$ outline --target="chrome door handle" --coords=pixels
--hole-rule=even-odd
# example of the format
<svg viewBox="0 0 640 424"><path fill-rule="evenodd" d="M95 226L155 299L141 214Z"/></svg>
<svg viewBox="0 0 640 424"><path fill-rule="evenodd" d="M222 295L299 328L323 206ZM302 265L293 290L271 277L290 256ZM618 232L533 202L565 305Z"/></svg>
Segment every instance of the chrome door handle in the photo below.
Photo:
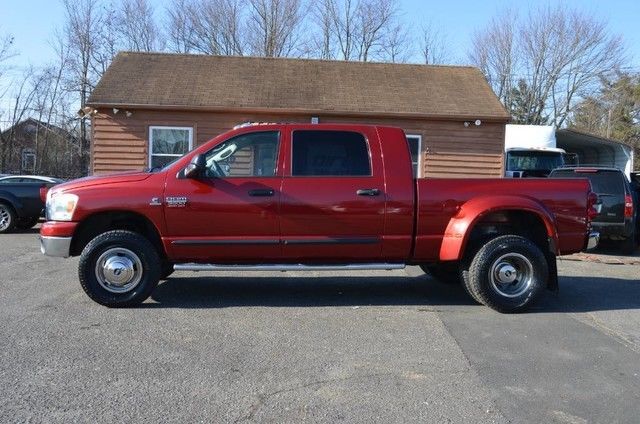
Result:
<svg viewBox="0 0 640 424"><path fill-rule="evenodd" d="M380 190L378 189L360 189L355 193L360 196L377 196L380 194Z"/></svg>
<svg viewBox="0 0 640 424"><path fill-rule="evenodd" d="M256 197L270 197L274 195L274 190L272 189L254 189L248 191L249 196Z"/></svg>

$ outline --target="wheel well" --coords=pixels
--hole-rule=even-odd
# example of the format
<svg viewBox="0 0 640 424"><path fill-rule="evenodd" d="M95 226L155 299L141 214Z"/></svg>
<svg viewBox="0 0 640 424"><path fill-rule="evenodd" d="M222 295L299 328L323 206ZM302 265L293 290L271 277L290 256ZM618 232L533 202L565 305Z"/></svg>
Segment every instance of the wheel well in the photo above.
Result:
<svg viewBox="0 0 640 424"><path fill-rule="evenodd" d="M474 226L469 237L465 251L466 254L472 254L490 239L494 238L498 236L510 234L522 236L534 242L542 251L546 253L552 248L549 244L547 229L542 219L534 212L519 210L503 210L490 213L482 217Z"/></svg>
<svg viewBox="0 0 640 424"><path fill-rule="evenodd" d="M2 197L1 199L0 197L0 204L3 204L9 207L15 212L16 212L16 208L14 204L8 199Z"/></svg>
<svg viewBox="0 0 640 424"><path fill-rule="evenodd" d="M126 230L135 232L147 238L156 248L159 255L166 258L160 235L152 222L147 218L135 212L123 211L111 211L94 214L88 217L81 222L75 232L72 241L70 251L71 256L75 256L79 255L87 244L95 237L107 231L116 230Z"/></svg>

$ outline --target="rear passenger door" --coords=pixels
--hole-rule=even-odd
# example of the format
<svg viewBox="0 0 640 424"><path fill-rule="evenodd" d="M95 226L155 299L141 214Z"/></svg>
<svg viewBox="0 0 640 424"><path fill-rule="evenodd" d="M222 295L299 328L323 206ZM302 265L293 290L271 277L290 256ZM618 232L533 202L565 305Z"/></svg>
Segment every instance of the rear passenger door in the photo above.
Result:
<svg viewBox="0 0 640 424"><path fill-rule="evenodd" d="M288 261L360 262L378 260L381 256L381 237L383 230L385 207L384 179L379 140L374 128L364 127L358 130L346 130L340 127L319 130L308 127L292 127L286 148L288 168L282 181L280 222L283 258Z"/></svg>

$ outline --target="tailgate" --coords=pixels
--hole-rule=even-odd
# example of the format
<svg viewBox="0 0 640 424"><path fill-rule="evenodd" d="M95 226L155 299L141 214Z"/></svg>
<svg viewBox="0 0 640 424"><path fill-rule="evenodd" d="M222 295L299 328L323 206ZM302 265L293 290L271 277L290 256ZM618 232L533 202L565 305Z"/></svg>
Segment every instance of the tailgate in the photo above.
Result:
<svg viewBox="0 0 640 424"><path fill-rule="evenodd" d="M596 223L624 223L625 184L623 174L619 172L613 172L608 170L588 169L572 169L568 170L554 171L554 177L569 178L586 178L591 182L592 191L596 193L602 206L601 213L592 221Z"/></svg>

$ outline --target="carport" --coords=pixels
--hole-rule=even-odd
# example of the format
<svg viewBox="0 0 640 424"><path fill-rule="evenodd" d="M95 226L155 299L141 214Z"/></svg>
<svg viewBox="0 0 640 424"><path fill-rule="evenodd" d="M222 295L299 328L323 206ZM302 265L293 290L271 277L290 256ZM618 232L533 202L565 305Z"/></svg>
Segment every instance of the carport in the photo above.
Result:
<svg viewBox="0 0 640 424"><path fill-rule="evenodd" d="M577 154L580 165L592 165L614 167L623 170L628 177L633 169L633 150L631 147L619 142L570 129L561 129L556 131L556 147L564 149L567 153L573 153Z"/></svg>

